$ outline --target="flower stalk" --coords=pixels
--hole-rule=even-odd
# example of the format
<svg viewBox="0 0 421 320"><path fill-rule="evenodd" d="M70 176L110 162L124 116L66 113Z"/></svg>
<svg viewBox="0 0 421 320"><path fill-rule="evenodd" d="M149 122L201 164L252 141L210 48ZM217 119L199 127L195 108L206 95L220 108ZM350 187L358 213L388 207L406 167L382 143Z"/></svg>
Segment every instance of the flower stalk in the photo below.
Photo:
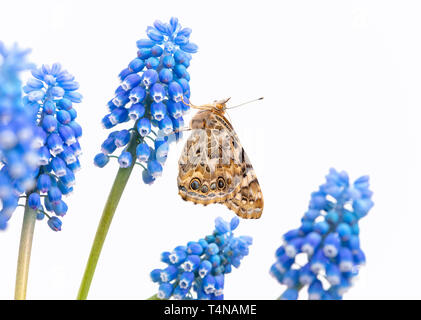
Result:
<svg viewBox="0 0 421 320"><path fill-rule="evenodd" d="M101 219L99 223L93 244L90 253L77 297L78 300L84 300L87 298L91 284L99 258L104 243L113 218L119 202L134 166L135 162L132 162L130 166L126 168L119 168L118 172L115 179L106 203L103 212ZM129 152L135 157L135 152L137 135L133 134L129 143L127 150Z"/></svg>
<svg viewBox="0 0 421 320"><path fill-rule="evenodd" d="M20 242L16 276L15 295L15 300L25 300L26 298L27 286L29 269L33 238L36 220L36 211L30 208L28 204L28 200L26 200L23 223L21 233L21 237Z"/></svg>

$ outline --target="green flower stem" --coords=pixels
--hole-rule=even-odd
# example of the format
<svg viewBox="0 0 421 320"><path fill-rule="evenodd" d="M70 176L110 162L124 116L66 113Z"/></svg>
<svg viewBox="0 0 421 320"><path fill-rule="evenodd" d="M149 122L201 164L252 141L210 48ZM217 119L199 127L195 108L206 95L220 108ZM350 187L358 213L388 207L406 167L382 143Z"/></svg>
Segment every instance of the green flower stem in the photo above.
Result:
<svg viewBox="0 0 421 320"><path fill-rule="evenodd" d="M157 294L154 295L147 299L148 300L162 300L158 298Z"/></svg>
<svg viewBox="0 0 421 320"><path fill-rule="evenodd" d="M33 237L36 220L36 212L28 206L28 198L26 201L20 242L16 276L15 295L15 300L25 300L26 296L29 268L31 253Z"/></svg>
<svg viewBox="0 0 421 320"><path fill-rule="evenodd" d="M128 146L127 151L131 153L133 157L133 160L131 166L127 168L120 168L117 174L111 190L104 208L102 216L98 226L94 241L91 250L84 274L77 297L78 300L85 300L87 297L101 251L115 212L131 173L134 166L136 157L135 154L137 134L133 134Z"/></svg>

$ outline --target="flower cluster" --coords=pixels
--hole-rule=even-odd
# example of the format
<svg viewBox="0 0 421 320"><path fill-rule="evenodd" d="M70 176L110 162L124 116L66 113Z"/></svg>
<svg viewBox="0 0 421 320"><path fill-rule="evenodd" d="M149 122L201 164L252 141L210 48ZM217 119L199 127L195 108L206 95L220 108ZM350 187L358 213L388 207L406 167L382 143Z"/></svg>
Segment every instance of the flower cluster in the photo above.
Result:
<svg viewBox="0 0 421 320"><path fill-rule="evenodd" d="M32 67L25 59L30 50L21 50L16 45L8 50L0 41L0 169L0 203L1 207L0 216L0 229L5 229L8 221L18 205L19 196L24 192L33 187L37 168L37 140L38 134L34 125L26 109L24 109L21 100L21 82L19 78L19 73Z"/></svg>
<svg viewBox="0 0 421 320"><path fill-rule="evenodd" d="M331 169L324 184L320 186L318 191L312 193L308 211L304 215L301 221L301 226L286 233L283 237L285 242L276 252L277 261L271 266L271 274L281 283L287 286L286 291L281 295L281 299L298 300L299 291L307 285L309 299L342 299L343 294L350 288L359 271L359 267L365 263L365 256L360 247L358 221L367 214L373 205L371 198L372 193L369 189L369 180L368 176L359 177L352 185L346 172L341 172Z"/></svg>
<svg viewBox="0 0 421 320"><path fill-rule="evenodd" d="M159 283L159 290L157 295L159 299L195 299L204 300L206 299L217 300L223 299L224 279L225 274L230 273L233 266L238 268L243 257L248 255L249 251L248 247L252 244L252 238L247 236L234 237L232 231L239 225L239 219L236 217L229 223L220 218L215 219L215 231L210 235L196 242L190 242L185 246L178 246L171 252L163 252L160 259L169 266L163 269L156 269L151 272L152 281Z"/></svg>
<svg viewBox="0 0 421 320"><path fill-rule="evenodd" d="M144 183L151 184L162 172L162 167L167 157L170 142L179 136L178 130L184 126L183 115L190 108L184 103L190 96L190 89L189 84L190 76L187 70L190 64L191 54L197 52L197 46L189 41L191 29L181 27L177 18L172 18L168 24L156 20L154 25L147 28L147 35L149 39L142 39L137 41L138 50L137 55L120 74L121 83L115 92L115 97L108 104L109 112L102 120L103 125L107 130L119 124L134 120L134 127L113 131L102 144L101 153L97 154L94 160L95 165L102 168L108 163L112 153L119 148L124 148L118 157L119 167L126 168L132 166L137 160L144 167L143 176Z"/></svg>
<svg viewBox="0 0 421 320"><path fill-rule="evenodd" d="M39 150L39 169L36 186L28 196L28 206L37 212L37 219L43 219L45 214L49 217L48 224L52 230L57 231L61 230L61 220L56 216L63 217L69 209L61 196L71 194L75 180L75 173L80 167L79 157L81 153L81 149L78 139L82 134L82 127L75 121L77 114L73 104L81 102L82 96L76 91L79 87L73 75L63 69L60 64L56 63L51 66L45 65L32 71L33 78L29 79L23 90L27 94L23 99L24 106L31 112L34 122L37 123L41 138L39 142L42 146ZM50 217L47 212L54 212L55 216ZM40 201L43 196L43 205Z"/></svg>

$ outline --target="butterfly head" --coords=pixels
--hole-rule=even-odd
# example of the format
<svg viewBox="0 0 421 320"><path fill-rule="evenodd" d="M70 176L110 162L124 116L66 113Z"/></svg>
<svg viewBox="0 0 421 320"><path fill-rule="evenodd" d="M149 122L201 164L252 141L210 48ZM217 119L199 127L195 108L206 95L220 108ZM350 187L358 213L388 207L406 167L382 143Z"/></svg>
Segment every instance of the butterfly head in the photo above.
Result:
<svg viewBox="0 0 421 320"><path fill-rule="evenodd" d="M215 100L213 104L212 105L212 109L217 110L215 111L220 111L224 112L226 109L226 104L230 99L230 97L222 100Z"/></svg>
<svg viewBox="0 0 421 320"><path fill-rule="evenodd" d="M183 103L192 108L202 110L208 110L214 112L221 113L223 114L227 108L226 107L226 103L231 99L229 98L225 98L227 99L219 100L215 100L213 103L204 105L196 106L190 103L191 102L185 102L183 99Z"/></svg>

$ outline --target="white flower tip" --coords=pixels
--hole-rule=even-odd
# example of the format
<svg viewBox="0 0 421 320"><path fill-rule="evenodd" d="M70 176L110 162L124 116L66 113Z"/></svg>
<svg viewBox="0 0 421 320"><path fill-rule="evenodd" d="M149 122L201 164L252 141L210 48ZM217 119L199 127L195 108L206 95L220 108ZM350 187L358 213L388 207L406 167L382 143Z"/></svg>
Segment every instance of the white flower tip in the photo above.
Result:
<svg viewBox="0 0 421 320"><path fill-rule="evenodd" d="M288 257L292 258L295 257L295 256L297 252L295 248L296 247L290 246L292 245L287 245L285 248L285 253Z"/></svg>
<svg viewBox="0 0 421 320"><path fill-rule="evenodd" d="M165 299L165 293L164 292L160 290L159 292L158 290L157 297L160 299Z"/></svg>

